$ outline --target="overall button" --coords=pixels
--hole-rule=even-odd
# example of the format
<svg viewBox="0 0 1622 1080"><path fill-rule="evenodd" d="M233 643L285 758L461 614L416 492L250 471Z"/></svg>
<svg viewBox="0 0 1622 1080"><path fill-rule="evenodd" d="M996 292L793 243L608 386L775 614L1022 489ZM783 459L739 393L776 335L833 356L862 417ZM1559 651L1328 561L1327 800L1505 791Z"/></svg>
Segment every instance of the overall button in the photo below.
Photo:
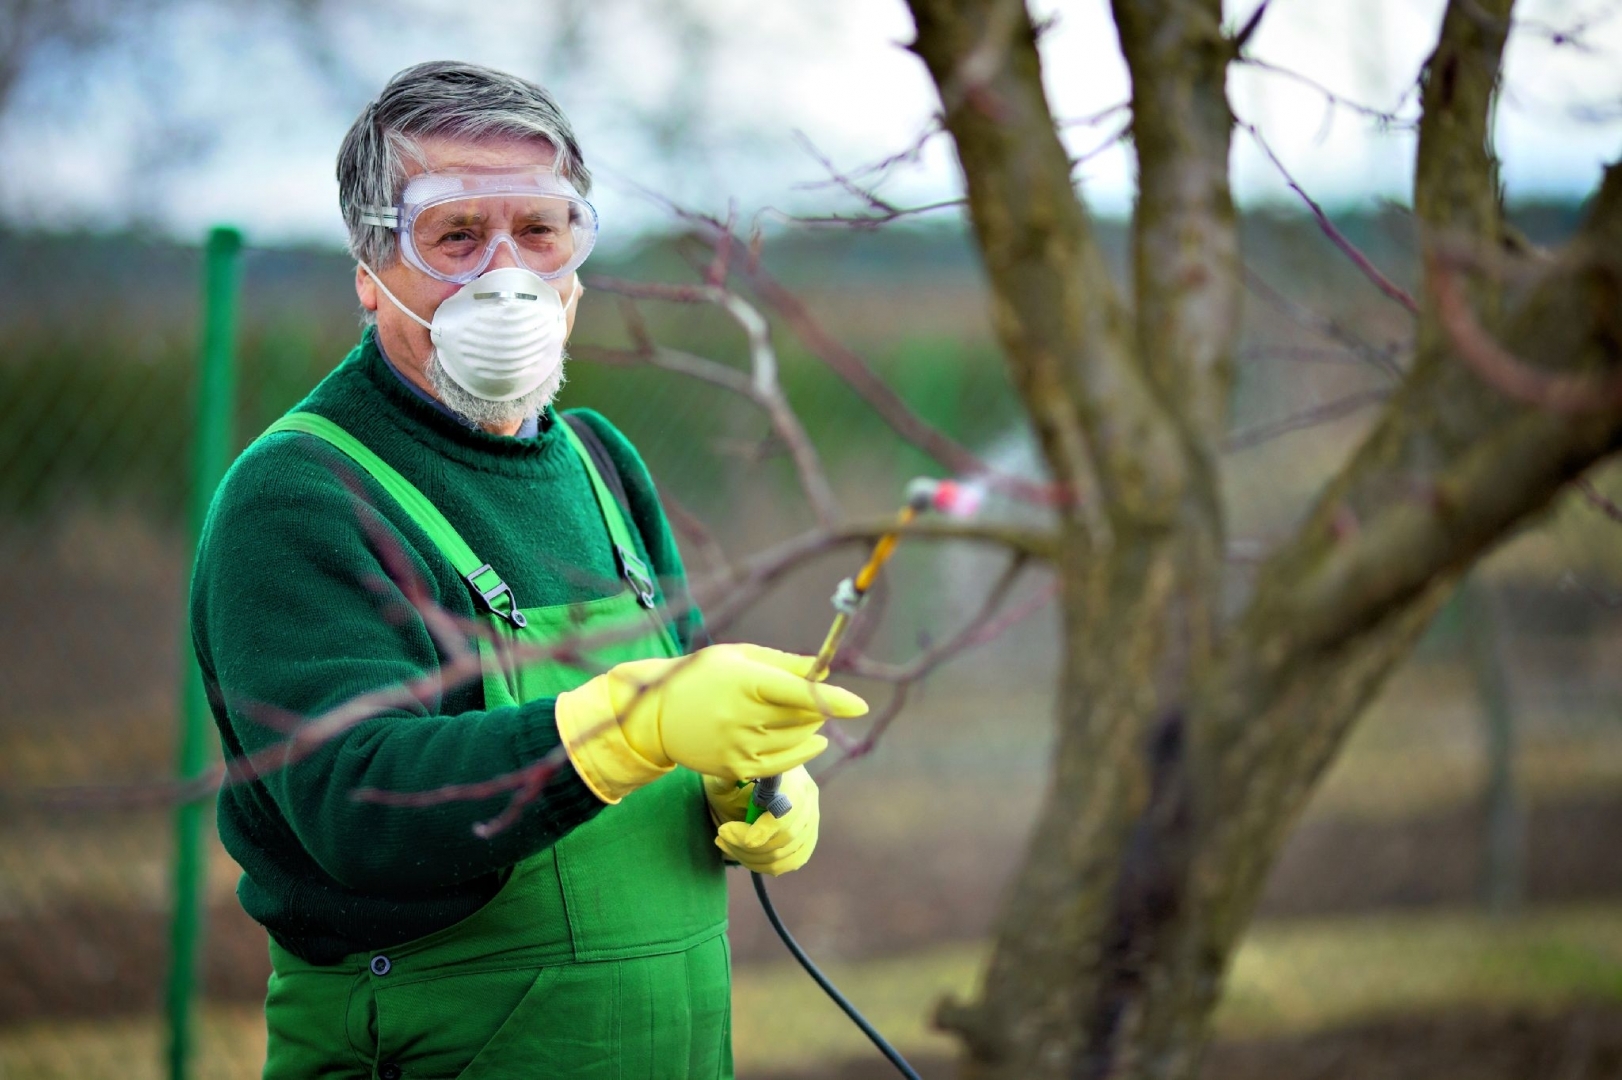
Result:
<svg viewBox="0 0 1622 1080"><path fill-rule="evenodd" d="M398 1064L391 1062L380 1065L378 1072L379 1080L401 1080L403 1073L402 1069Z"/></svg>
<svg viewBox="0 0 1622 1080"><path fill-rule="evenodd" d="M385 955L381 954L373 957L370 963L370 969L373 974L377 976L385 976L390 972L392 965L390 959ZM396 1076L398 1076L398 1071L396 1066Z"/></svg>

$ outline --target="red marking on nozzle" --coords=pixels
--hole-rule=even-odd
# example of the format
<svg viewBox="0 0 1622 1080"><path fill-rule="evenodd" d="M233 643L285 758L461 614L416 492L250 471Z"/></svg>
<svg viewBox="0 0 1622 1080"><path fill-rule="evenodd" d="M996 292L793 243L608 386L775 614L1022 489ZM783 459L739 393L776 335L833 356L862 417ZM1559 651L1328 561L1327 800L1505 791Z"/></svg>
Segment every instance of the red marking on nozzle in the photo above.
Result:
<svg viewBox="0 0 1622 1080"><path fill-rule="evenodd" d="M917 478L907 485L906 496L907 505L915 512L933 511L947 516L960 517L972 516L978 509L985 493L983 484L972 481L963 484L952 480L937 480L929 478Z"/></svg>
<svg viewBox="0 0 1622 1080"><path fill-rule="evenodd" d="M951 480L940 480L931 500L931 506L935 511L944 515L961 518L973 516L978 510L984 498L985 490L983 485L975 482L961 483Z"/></svg>

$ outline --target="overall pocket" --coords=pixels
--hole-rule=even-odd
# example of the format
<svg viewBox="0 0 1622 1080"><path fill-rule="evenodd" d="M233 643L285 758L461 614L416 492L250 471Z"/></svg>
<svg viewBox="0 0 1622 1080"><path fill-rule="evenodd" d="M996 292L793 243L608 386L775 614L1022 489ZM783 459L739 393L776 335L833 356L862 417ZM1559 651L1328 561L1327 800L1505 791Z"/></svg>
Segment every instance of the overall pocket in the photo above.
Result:
<svg viewBox="0 0 1622 1080"><path fill-rule="evenodd" d="M730 1023L730 984L725 937L715 937L687 951L628 959L564 965L547 969L457 1080L541 1080L546 1077L573 1080L731 1080Z"/></svg>
<svg viewBox="0 0 1622 1080"><path fill-rule="evenodd" d="M376 1022L379 1071L391 1064L400 1071L395 1074L413 1080L451 1080L463 1074L555 969L512 969L464 973L452 972L399 983L373 984Z"/></svg>

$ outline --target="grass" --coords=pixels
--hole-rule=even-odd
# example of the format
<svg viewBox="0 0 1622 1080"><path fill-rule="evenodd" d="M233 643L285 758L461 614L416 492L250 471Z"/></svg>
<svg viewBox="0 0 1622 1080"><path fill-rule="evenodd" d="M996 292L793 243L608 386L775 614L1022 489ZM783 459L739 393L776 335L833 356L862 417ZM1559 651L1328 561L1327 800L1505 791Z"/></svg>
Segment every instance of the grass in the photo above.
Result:
<svg viewBox="0 0 1622 1080"><path fill-rule="evenodd" d="M1300 1033L1389 1016L1471 1006L1553 1009L1583 1001L1622 1002L1622 906L1550 910L1503 923L1469 913L1418 914L1264 924L1254 930L1240 952L1215 1022L1218 1037ZM804 1067L871 1053L863 1038L790 960L740 968L735 974L734 1042L739 1073L746 1076L764 1069ZM906 1053L951 1054L954 1043L927 1027L928 1012L943 995L972 992L985 954L982 946L956 945L905 956L829 965L829 973L864 1013ZM156 1020L34 1024L0 1033L0 1080L47 1080L115 1075L133 1080L160 1076L161 1032ZM208 1080L256 1076L263 1049L263 1030L257 1008L215 1006L204 1011L200 1026L199 1077Z"/></svg>
<svg viewBox="0 0 1622 1080"><path fill-rule="evenodd" d="M1214 1024L1218 1037L1300 1033L1396 1014L1415 1014L1443 1007L1504 1006L1547 1008L1594 1000L1622 1002L1622 908L1606 907L1545 912L1503 924L1474 914L1449 913L1308 921L1258 926L1242 947ZM740 1072L772 1065L792 1067L872 1053L865 1040L790 961L736 972L734 1039ZM941 996L972 992L985 954L976 946L950 946L924 954L830 966L829 974L876 1026L907 1054L951 1054L955 1043L927 1026L928 1014Z"/></svg>

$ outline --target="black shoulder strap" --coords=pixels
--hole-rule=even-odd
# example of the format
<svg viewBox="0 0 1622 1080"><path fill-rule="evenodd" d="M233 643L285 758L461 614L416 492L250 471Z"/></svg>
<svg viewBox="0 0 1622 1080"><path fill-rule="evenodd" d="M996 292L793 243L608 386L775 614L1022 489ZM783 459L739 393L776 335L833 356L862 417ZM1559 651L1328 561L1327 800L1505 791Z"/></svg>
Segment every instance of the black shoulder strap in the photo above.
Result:
<svg viewBox="0 0 1622 1080"><path fill-rule="evenodd" d="M618 470L600 437L592 427L577 415L560 414L563 420L573 429L624 513L626 521L634 530L637 526L629 508L627 495ZM677 632L677 639L687 650L696 647L689 637L694 631L694 623L691 615L678 618L670 624L674 632L678 626L683 627ZM703 639L700 645L713 643L706 628L699 624ZM686 596L686 584L682 581L677 601Z"/></svg>
<svg viewBox="0 0 1622 1080"><path fill-rule="evenodd" d="M630 511L627 494L619 473L602 440L595 430L579 416L570 414L560 414L564 422L568 424L579 438L606 485L614 496L628 524L635 528L634 519Z"/></svg>

